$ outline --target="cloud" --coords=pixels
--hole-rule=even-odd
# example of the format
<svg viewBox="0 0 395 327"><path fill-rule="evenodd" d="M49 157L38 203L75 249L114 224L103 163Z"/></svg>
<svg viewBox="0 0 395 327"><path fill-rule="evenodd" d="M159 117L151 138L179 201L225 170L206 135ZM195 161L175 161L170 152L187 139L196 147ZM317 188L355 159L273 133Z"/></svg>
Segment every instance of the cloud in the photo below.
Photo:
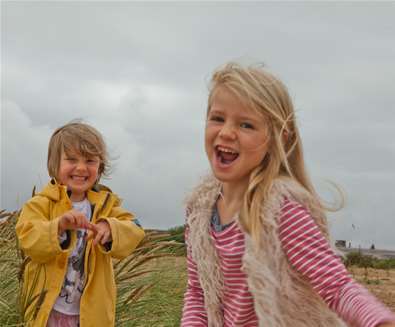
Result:
<svg viewBox="0 0 395 327"><path fill-rule="evenodd" d="M46 152L50 131L49 126L32 126L32 123L28 116L14 103L10 101L6 101L2 103L2 139L1 155L2 159L1 172L1 208L12 210L19 208L30 195L34 184L39 188L43 186L47 179L46 166Z"/></svg>
<svg viewBox="0 0 395 327"><path fill-rule="evenodd" d="M211 72L226 61L263 62L287 84L294 100L306 154L306 163L317 185L324 179L333 180L345 188L349 198L348 207L332 218L334 237L369 240L373 237L383 245L395 248L389 227L395 208L392 200L395 158L395 132L391 124L395 119L393 85L395 75L394 16L395 8L392 3L337 4L327 3L188 3L78 2L7 2L2 5L2 104L1 206L11 210L29 197L32 185L45 183L47 176L45 165L48 139L53 129L75 118L83 118L102 132L115 159L112 178L105 182L124 198L125 206L136 213L146 226L163 228L183 223L182 199L208 167L203 147L204 119L207 97L207 85ZM356 231L347 229L347 218L360 228ZM371 233L376 224L377 233Z"/></svg>

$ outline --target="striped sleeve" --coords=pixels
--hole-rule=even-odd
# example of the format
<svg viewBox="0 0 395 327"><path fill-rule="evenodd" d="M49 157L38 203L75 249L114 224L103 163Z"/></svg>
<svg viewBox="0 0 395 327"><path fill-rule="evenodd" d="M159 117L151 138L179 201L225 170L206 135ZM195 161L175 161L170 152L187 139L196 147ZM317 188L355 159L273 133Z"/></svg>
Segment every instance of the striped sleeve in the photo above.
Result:
<svg viewBox="0 0 395 327"><path fill-rule="evenodd" d="M300 204L286 200L282 208L279 232L282 246L292 267L309 280L314 290L318 293L331 309L335 311L344 321L353 326L368 327L374 327L386 322L395 322L395 315L364 288L352 279L340 259L333 251L308 211Z"/></svg>
<svg viewBox="0 0 395 327"><path fill-rule="evenodd" d="M206 327L208 323L207 320L207 316L204 304L204 299L203 290L200 284L197 270L197 266L192 258L191 254L191 250L188 244L188 226L185 229L185 239L187 246L187 268L188 276L187 287L186 291L184 295L184 303L181 322L181 327Z"/></svg>

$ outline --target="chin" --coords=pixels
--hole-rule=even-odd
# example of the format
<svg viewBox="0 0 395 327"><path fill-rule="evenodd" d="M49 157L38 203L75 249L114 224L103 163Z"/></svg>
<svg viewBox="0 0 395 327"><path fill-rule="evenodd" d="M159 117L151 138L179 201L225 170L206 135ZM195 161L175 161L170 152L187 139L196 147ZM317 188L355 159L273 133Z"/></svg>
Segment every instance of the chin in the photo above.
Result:
<svg viewBox="0 0 395 327"><path fill-rule="evenodd" d="M213 174L216 178L218 180L223 183L230 182L232 182L234 178L231 178L233 177L226 174L218 173L214 171L213 170Z"/></svg>

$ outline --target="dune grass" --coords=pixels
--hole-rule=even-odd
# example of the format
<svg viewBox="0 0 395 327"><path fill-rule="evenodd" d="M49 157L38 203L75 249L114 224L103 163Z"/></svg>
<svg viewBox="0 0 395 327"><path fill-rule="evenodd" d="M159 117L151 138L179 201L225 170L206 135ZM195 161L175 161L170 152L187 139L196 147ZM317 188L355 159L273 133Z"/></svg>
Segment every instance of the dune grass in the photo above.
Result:
<svg viewBox="0 0 395 327"><path fill-rule="evenodd" d="M181 227L166 232L148 231L146 237L140 246L124 260L114 262L114 270L116 278L117 288L116 327L174 327L179 326L186 283L186 271L185 248L182 237L183 231ZM23 273L23 260L17 248L14 228L18 212L8 213L0 210L0 218L5 217L9 220L0 224L0 327L22 326L19 290L21 273ZM374 265L363 265L364 268L358 268L358 264L350 259L347 263L349 270L354 277L393 310L395 310L395 269L387 266L388 262L374 260Z"/></svg>
<svg viewBox="0 0 395 327"><path fill-rule="evenodd" d="M178 260L176 255L184 252L184 244L174 241L168 232L149 231L140 246L125 259L118 261L114 260L114 271L117 287L116 320L116 326L178 326L185 277L179 274L180 270L184 271L184 267L174 267ZM29 302L28 298L19 292L25 259L18 247L15 232L15 225L18 212L7 213L3 209L0 213L0 218L7 218L0 223L0 327L23 326L22 319L23 305L19 304Z"/></svg>
<svg viewBox="0 0 395 327"><path fill-rule="evenodd" d="M159 327L170 327L179 326L182 308L182 304L186 281L185 257L169 257L167 258L157 259L150 264L150 268L154 270L153 273L141 279L138 283L147 284L153 284L152 288L143 296L137 304L130 308L129 315L130 321L124 322L118 318L117 322L117 326L144 327L148 327L152 326Z"/></svg>

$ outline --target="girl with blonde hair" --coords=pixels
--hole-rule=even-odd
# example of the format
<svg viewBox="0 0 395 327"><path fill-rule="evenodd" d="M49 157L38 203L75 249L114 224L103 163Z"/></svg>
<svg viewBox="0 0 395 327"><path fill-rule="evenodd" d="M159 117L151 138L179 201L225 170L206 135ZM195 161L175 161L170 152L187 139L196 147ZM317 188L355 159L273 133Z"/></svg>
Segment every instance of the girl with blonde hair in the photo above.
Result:
<svg viewBox="0 0 395 327"><path fill-rule="evenodd" d="M188 283L185 298L181 326L220 326L311 327L358 326L362 327L389 326L395 327L395 315L349 276L344 266L329 245L325 208L316 193L306 171L303 156L302 145L296 122L292 101L283 83L262 67L243 67L234 63L229 63L217 70L212 77L205 132L205 148L213 175L205 178L187 200L186 241L187 247Z"/></svg>
<svg viewBox="0 0 395 327"><path fill-rule="evenodd" d="M106 186L99 184L101 176L108 174L109 162L105 143L101 134L93 127L85 123L74 121L56 129L50 138L47 165L51 179L43 189L24 204L16 225L16 229L19 245L26 257L20 301L25 326L40 327L64 327L115 326L115 314L116 288L112 263L112 258L122 259L129 255L144 237L144 231L138 224L133 214L121 207L121 199Z"/></svg>

